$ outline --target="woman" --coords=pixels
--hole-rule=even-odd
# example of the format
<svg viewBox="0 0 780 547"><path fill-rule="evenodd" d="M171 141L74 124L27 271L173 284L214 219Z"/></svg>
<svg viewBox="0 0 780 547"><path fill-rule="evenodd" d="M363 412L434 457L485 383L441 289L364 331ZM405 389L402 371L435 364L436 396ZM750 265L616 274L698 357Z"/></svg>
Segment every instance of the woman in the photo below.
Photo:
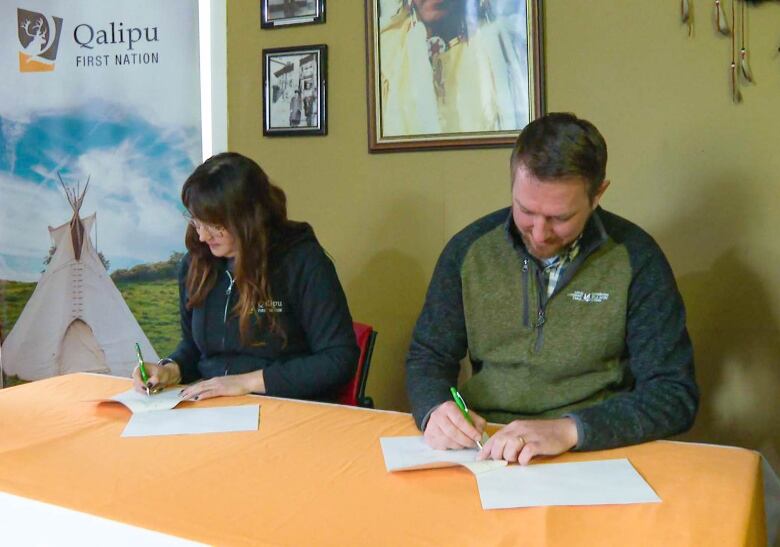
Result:
<svg viewBox="0 0 780 547"><path fill-rule="evenodd" d="M202 379L182 390L184 399L199 400L217 396L257 393L286 397L328 400L354 374L358 352L346 299L332 264L308 224L287 220L285 195L281 189L273 185L257 163L237 153L222 153L208 159L192 173L183 186L182 201L191 219L184 239L188 251L180 264L179 283L182 338L172 355L156 364L144 364L149 378L145 386L136 367L133 376L135 389L142 392Z"/></svg>

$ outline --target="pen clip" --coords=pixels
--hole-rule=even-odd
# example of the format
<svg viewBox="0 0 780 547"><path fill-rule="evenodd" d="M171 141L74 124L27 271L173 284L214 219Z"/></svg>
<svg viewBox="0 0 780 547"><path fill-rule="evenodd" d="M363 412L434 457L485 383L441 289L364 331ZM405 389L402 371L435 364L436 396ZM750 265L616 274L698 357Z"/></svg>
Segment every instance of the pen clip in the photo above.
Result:
<svg viewBox="0 0 780 547"><path fill-rule="evenodd" d="M473 421L469 415L469 411L465 401L455 387L451 387L450 391L454 401L462 413L465 419L474 427ZM475 443L479 450L483 450L483 443L476 439Z"/></svg>
<svg viewBox="0 0 780 547"><path fill-rule="evenodd" d="M148 396L150 395L150 391L148 385L149 378L144 365L144 361L141 352L140 346L137 341L135 344L135 349L138 363L138 367L141 378L144 383L147 384L145 387L147 395Z"/></svg>
<svg viewBox="0 0 780 547"><path fill-rule="evenodd" d="M456 388L452 387L450 389L456 404L463 412L468 413L468 408L464 400Z"/></svg>
<svg viewBox="0 0 780 547"><path fill-rule="evenodd" d="M139 343L136 342L135 345L136 356L137 358L138 364L140 367L143 363L143 360Z"/></svg>

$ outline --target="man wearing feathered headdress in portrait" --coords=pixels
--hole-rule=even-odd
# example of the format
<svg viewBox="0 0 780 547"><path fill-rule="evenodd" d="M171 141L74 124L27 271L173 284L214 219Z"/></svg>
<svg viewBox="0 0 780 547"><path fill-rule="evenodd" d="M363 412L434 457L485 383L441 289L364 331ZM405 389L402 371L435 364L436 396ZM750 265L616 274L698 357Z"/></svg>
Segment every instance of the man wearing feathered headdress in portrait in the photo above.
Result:
<svg viewBox="0 0 780 547"><path fill-rule="evenodd" d="M520 129L528 123L528 84L524 3L499 0L401 0L392 15L384 21L379 38L381 61L381 92L384 135L432 134ZM381 5L385 10L394 6L386 1Z"/></svg>

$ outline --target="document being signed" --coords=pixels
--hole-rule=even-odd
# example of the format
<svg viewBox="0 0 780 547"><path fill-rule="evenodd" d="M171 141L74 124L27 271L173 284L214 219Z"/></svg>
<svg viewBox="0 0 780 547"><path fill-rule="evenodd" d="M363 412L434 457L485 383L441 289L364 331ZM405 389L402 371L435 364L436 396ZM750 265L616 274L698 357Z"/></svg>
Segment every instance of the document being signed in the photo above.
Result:
<svg viewBox="0 0 780 547"><path fill-rule="evenodd" d="M99 402L117 402L122 404L135 413L173 409L180 402L183 400L180 395L182 387L172 387L156 393L149 395L130 389L108 398L99 400Z"/></svg>

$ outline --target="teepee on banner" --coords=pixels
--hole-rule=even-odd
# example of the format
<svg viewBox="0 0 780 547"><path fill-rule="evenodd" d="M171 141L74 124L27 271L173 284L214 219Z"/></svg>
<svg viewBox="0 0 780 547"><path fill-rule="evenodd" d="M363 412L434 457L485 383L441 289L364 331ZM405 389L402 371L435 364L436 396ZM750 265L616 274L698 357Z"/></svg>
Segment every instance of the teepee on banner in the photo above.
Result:
<svg viewBox="0 0 780 547"><path fill-rule="evenodd" d="M81 192L63 186L74 214L69 222L55 228L49 227L52 243L56 249L33 294L3 345L2 362L5 374L15 375L24 380L35 380L57 375L75 372L101 372L128 377L136 364L134 344L139 343L146 360L156 361L158 357L103 265L89 237L96 215L80 218L80 209L89 183Z"/></svg>

